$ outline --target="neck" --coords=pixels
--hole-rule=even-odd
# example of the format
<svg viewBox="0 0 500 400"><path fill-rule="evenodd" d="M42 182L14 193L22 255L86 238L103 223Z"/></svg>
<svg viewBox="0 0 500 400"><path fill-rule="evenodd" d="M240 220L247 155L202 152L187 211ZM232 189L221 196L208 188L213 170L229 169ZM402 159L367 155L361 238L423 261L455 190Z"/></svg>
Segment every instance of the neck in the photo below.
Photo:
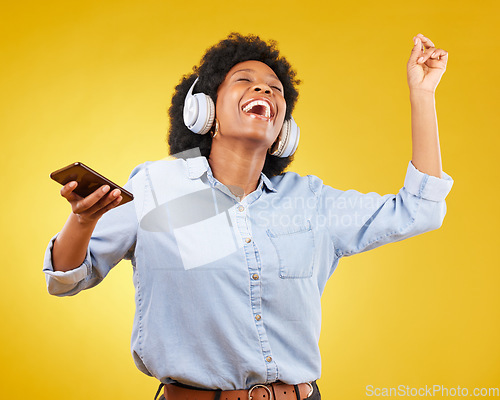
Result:
<svg viewBox="0 0 500 400"><path fill-rule="evenodd" d="M230 189L233 194L242 199L248 194L256 190L265 161L266 157L266 150L254 151L250 151L248 147L246 148L241 147L237 148L225 146L223 143L215 143L214 140L208 160L214 177Z"/></svg>

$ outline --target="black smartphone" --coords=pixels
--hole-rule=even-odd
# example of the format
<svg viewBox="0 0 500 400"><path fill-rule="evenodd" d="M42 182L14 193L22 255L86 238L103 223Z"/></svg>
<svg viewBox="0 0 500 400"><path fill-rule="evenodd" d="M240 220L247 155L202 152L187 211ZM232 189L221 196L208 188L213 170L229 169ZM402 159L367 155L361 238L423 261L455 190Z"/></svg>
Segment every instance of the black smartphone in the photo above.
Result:
<svg viewBox="0 0 500 400"><path fill-rule="evenodd" d="M90 168L81 162L76 162L65 167L55 171L50 174L50 177L57 182L63 185L75 180L78 184L74 191L77 194L82 197L86 197L87 196L103 185L109 185L110 189L108 193L115 189L119 189L121 192L122 200L119 205L121 205L133 200L133 195L126 190Z"/></svg>

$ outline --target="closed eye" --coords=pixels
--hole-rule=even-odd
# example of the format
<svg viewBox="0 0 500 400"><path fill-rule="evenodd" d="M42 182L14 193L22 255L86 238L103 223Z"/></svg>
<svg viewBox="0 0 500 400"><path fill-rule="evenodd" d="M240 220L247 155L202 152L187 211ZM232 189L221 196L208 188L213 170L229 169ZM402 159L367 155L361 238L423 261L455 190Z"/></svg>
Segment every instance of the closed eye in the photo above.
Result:
<svg viewBox="0 0 500 400"><path fill-rule="evenodd" d="M248 78L239 78L235 81L245 81L250 82L252 81ZM279 87L277 86L271 86L271 88L278 90L280 92L284 91Z"/></svg>

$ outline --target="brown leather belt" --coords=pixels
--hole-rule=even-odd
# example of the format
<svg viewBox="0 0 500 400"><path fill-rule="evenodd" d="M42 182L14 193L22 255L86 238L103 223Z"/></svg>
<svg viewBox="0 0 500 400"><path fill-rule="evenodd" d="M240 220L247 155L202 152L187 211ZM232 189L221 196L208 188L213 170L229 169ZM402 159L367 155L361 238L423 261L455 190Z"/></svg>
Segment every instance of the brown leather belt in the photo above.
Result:
<svg viewBox="0 0 500 400"><path fill-rule="evenodd" d="M297 385L299 392L298 398L295 392L295 386L280 382L276 382L268 385L255 385L247 390L229 390L220 392L220 400L297 400L297 398L304 400L311 396L313 392L313 387L311 383L302 383ZM217 391L213 390L198 390L184 387L173 384L166 384L164 387L164 396L166 400L215 400Z"/></svg>

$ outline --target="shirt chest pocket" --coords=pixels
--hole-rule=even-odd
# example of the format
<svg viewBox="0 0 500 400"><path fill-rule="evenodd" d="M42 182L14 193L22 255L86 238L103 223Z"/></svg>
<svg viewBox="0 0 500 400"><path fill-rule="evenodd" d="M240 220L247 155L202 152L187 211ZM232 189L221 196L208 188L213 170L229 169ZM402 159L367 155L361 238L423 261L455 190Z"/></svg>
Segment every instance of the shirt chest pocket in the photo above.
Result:
<svg viewBox="0 0 500 400"><path fill-rule="evenodd" d="M277 253L279 261L279 276L283 279L311 278L313 274L314 256L314 236L310 221L308 220L303 224L287 227L271 228L266 231Z"/></svg>

